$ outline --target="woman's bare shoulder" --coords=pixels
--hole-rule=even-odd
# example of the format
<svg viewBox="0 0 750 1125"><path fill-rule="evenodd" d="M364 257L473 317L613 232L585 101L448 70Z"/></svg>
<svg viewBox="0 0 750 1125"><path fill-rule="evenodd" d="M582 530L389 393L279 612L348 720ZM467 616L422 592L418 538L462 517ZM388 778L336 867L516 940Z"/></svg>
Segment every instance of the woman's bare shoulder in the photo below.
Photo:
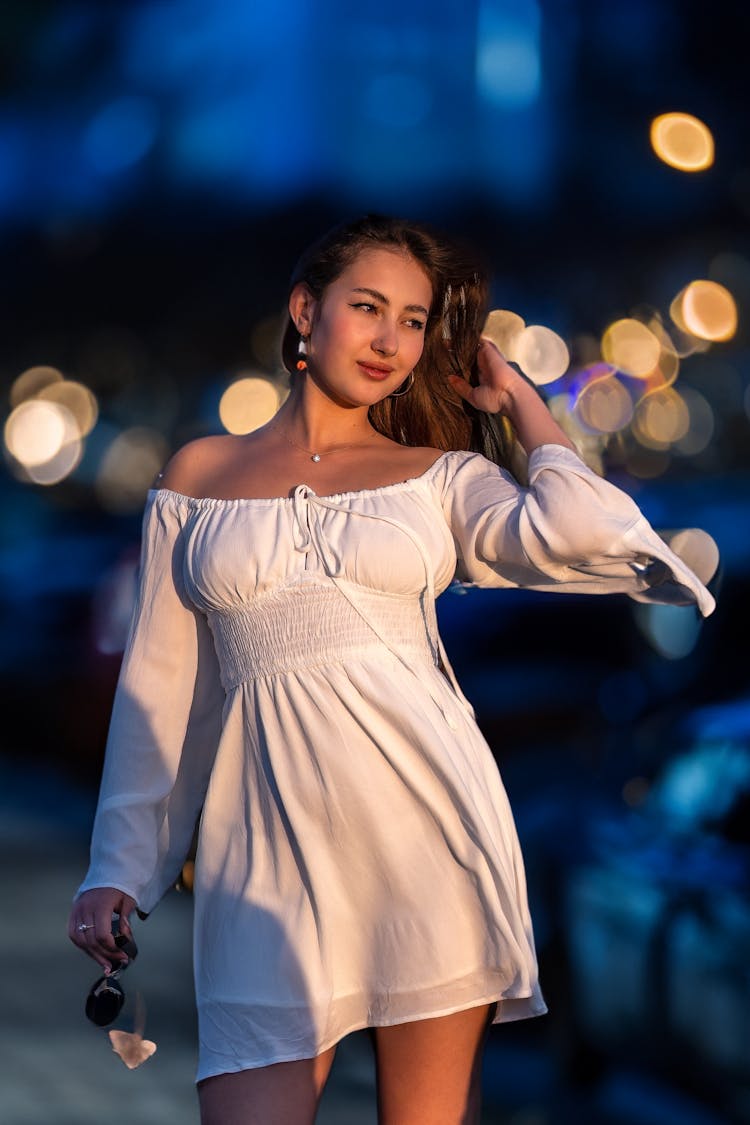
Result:
<svg viewBox="0 0 750 1125"><path fill-rule="evenodd" d="M412 447L400 446L402 451L400 455L409 476L418 476L428 471L442 455L444 451L437 448L427 447Z"/></svg>
<svg viewBox="0 0 750 1125"><path fill-rule="evenodd" d="M233 435L212 435L192 440L173 454L154 483L154 487L167 489L190 496L203 496L206 483L237 453L238 437Z"/></svg>

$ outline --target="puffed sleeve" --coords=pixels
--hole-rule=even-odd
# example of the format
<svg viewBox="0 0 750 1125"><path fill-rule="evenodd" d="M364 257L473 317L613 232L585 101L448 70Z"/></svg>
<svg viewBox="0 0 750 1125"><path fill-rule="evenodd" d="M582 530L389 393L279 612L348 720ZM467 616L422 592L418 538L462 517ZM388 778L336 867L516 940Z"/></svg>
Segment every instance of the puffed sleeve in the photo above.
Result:
<svg viewBox="0 0 750 1125"><path fill-rule="evenodd" d="M150 491L145 509L136 600L111 715L102 779L92 838L90 868L77 894L95 887L114 887L134 897L142 913L149 913L177 877L189 849L219 740L225 694L221 686L213 641L204 615L188 600L183 581L184 538L182 532L184 499L166 490Z"/></svg>
<svg viewBox="0 0 750 1125"><path fill-rule="evenodd" d="M521 487L512 476L478 454L458 454L446 477L442 504L459 554L457 578L481 587L527 587L545 591L577 593L624 593L637 600L677 604L695 604L705 617L716 607L712 596L694 572L668 546L647 521L633 500L624 492L589 469L574 452L560 445L544 445L534 450L529 459L529 486Z"/></svg>

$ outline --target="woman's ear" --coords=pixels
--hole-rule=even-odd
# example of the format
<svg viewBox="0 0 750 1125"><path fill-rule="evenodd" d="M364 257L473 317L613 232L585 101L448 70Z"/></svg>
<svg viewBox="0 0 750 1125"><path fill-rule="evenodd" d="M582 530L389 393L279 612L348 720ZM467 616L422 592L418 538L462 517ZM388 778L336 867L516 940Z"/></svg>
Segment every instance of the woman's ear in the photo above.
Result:
<svg viewBox="0 0 750 1125"><path fill-rule="evenodd" d="M289 299L289 313L295 325L301 336L306 337L310 334L313 322L313 318L316 301L306 283L301 282L294 286Z"/></svg>

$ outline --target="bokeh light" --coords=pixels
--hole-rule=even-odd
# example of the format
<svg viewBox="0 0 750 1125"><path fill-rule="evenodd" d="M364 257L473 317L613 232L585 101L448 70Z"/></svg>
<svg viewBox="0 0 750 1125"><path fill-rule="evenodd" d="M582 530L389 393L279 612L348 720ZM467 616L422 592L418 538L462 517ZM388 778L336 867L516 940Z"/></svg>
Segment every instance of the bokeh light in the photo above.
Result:
<svg viewBox="0 0 750 1125"><path fill-rule="evenodd" d="M662 532L662 534L670 548L700 579L704 584L708 584L714 576L720 563L720 553L717 543L709 533L700 528L682 528L673 533Z"/></svg>
<svg viewBox="0 0 750 1125"><path fill-rule="evenodd" d="M640 321L633 318L622 318L611 324L603 334L601 346L602 356L605 361L625 374L642 378L652 372L659 362L662 346L659 339L651 329Z"/></svg>
<svg viewBox="0 0 750 1125"><path fill-rule="evenodd" d="M555 381L567 371L570 361L569 351L563 339L550 329L540 325L531 325L524 328L514 340L513 359L531 381L538 385L543 385Z"/></svg>
<svg viewBox="0 0 750 1125"><path fill-rule="evenodd" d="M688 607L671 605L650 605L639 607L635 617L641 631L656 652L662 657L668 660L679 660L685 658L694 649L700 634L701 625L698 615L690 611Z"/></svg>
<svg viewBox="0 0 750 1125"><path fill-rule="evenodd" d="M83 457L83 442L74 432L74 421L71 417L70 431L72 436L64 442L59 450L53 457L41 464L24 466L26 476L34 483L47 486L58 484L72 473L77 467Z"/></svg>
<svg viewBox="0 0 750 1125"><path fill-rule="evenodd" d="M604 475L602 453L608 438L601 434L584 427L578 415L570 408L569 393L562 392L551 395L547 400L547 408L575 447L581 457L589 467L600 475Z"/></svg>
<svg viewBox="0 0 750 1125"><path fill-rule="evenodd" d="M672 167L682 171L695 172L703 170L711 166L714 160L714 141L710 129L699 119L690 114L678 112L670 112L658 116L650 124L650 139L653 150L662 161Z"/></svg>
<svg viewBox="0 0 750 1125"><path fill-rule="evenodd" d="M32 399L22 403L12 411L5 424L4 435L6 447L14 459L27 469L44 464L56 456L64 445L78 435L75 420L66 408L58 404Z"/></svg>
<svg viewBox="0 0 750 1125"><path fill-rule="evenodd" d="M98 408L95 396L88 388L79 382L71 380L64 380L51 383L40 391L37 396L39 400L52 402L64 406L70 413L75 420L79 436L84 437L92 430L96 422L98 414Z"/></svg>
<svg viewBox="0 0 750 1125"><path fill-rule="evenodd" d="M587 428L599 433L613 433L622 429L629 423L633 415L633 402L627 390L608 366L603 363L592 369L593 377L583 385L577 397L574 409L581 421Z"/></svg>
<svg viewBox="0 0 750 1125"><path fill-rule="evenodd" d="M239 435L248 433L260 427L270 420L279 408L280 403L278 390L268 379L254 376L240 377L230 384L222 395L219 407L219 415L223 426L230 433Z"/></svg>
<svg viewBox="0 0 750 1125"><path fill-rule="evenodd" d="M711 346L711 342L700 338L689 332L681 312L680 304L682 293L670 305L670 315L672 322L669 335L674 351L680 360L696 354L708 351Z"/></svg>
<svg viewBox="0 0 750 1125"><path fill-rule="evenodd" d="M648 328L660 342L660 351L656 371L661 378L662 383L670 385L676 380L680 369L680 356L672 337L666 330L659 316L655 315L650 318L647 323Z"/></svg>
<svg viewBox="0 0 750 1125"><path fill-rule="evenodd" d="M634 436L642 445L655 450L665 449L685 436L689 430L690 418L688 407L681 395L671 387L665 387L644 396L636 406L632 426Z"/></svg>
<svg viewBox="0 0 750 1125"><path fill-rule="evenodd" d="M46 485L57 484L68 476L80 463L84 449L83 439L93 428L98 418L98 403L90 389L75 380L66 380L61 372L53 366L38 365L27 369L13 381L10 397L12 409L4 428L5 449L11 460L11 470L19 480Z"/></svg>
<svg viewBox="0 0 750 1125"><path fill-rule="evenodd" d="M668 659L680 659L689 654L694 647L701 629L701 618L687 607L671 605L650 605L639 607L636 617L640 628L657 652ZM698 577L704 584L708 584L715 575L720 563L720 551L714 538L703 529L688 527L672 532L662 532L662 537L670 548Z"/></svg>
<svg viewBox="0 0 750 1125"><path fill-rule="evenodd" d="M491 339L506 359L514 362L516 341L526 326L523 318L515 312L503 309L493 309L488 315L484 326L483 335Z"/></svg>
<svg viewBox="0 0 750 1125"><path fill-rule="evenodd" d="M10 402L12 409L28 399L35 397L48 387L64 379L63 374L56 368L50 366L38 365L26 370L14 380L10 393Z"/></svg>
<svg viewBox="0 0 750 1125"><path fill-rule="evenodd" d="M714 281L701 279L693 281L676 296L669 309L673 319L683 330L700 339L712 342L727 341L735 335L737 328L737 307L733 296L724 286Z"/></svg>

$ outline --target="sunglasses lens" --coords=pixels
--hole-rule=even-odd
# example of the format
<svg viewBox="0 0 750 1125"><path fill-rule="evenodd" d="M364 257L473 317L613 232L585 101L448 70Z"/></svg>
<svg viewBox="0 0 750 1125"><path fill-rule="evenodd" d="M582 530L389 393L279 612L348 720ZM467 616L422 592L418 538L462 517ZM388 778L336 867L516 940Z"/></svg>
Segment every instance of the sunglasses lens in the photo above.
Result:
<svg viewBox="0 0 750 1125"><path fill-rule="evenodd" d="M90 1021L101 1027L106 1026L115 1020L123 1007L125 997L122 989L117 981L102 977L94 985L87 996L85 1008L85 1014Z"/></svg>

